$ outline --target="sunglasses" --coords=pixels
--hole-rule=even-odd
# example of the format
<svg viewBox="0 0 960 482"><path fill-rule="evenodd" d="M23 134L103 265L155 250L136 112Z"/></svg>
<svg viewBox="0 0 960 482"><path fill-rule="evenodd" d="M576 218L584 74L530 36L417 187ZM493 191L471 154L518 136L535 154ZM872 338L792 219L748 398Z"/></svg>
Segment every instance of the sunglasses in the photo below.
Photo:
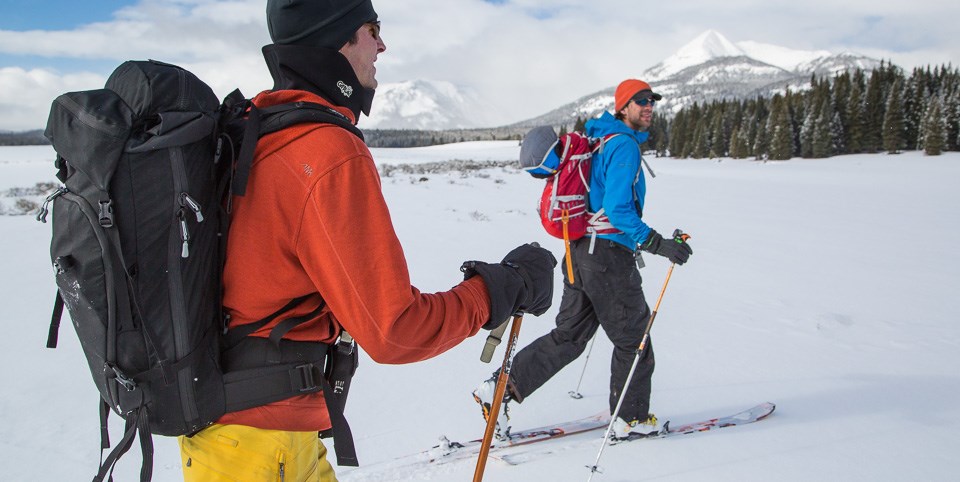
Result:
<svg viewBox="0 0 960 482"><path fill-rule="evenodd" d="M647 98L637 99L635 98L631 100L638 105L642 107L646 107L647 105L654 106L655 106L656 102L656 100L652 98Z"/></svg>
<svg viewBox="0 0 960 482"><path fill-rule="evenodd" d="M369 22L365 24L368 28L374 40L380 40L380 36L381 24L379 20L374 22Z"/></svg>

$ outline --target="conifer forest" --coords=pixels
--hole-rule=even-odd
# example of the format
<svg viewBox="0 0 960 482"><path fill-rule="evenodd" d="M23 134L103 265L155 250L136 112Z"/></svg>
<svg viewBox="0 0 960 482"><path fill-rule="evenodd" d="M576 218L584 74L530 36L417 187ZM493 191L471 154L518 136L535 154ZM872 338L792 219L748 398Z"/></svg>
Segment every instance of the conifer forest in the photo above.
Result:
<svg viewBox="0 0 960 482"><path fill-rule="evenodd" d="M769 98L735 99L685 106L669 119L661 113L656 114L646 149L656 150L658 156L681 158L754 158L758 160L784 160L794 158L822 158L844 154L885 152L893 154L908 150L922 150L928 155L939 155L942 151L960 151L960 70L951 66L916 68L908 75L899 67L885 62L868 74L861 70L848 71L831 78L811 76L810 88L798 93L786 89Z"/></svg>

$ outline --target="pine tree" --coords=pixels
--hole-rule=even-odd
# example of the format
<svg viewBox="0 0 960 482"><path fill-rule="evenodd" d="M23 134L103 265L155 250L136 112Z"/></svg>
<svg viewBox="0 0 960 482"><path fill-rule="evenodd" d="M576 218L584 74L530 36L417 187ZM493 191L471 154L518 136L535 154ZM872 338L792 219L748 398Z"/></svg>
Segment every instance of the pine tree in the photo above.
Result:
<svg viewBox="0 0 960 482"><path fill-rule="evenodd" d="M709 153L708 143L707 139L709 134L706 122L700 121L697 125L694 135L693 148L690 156L695 159L699 159L706 158Z"/></svg>
<svg viewBox="0 0 960 482"><path fill-rule="evenodd" d="M578 115L575 122L573 130L576 132L585 133L586 129L585 124L586 120Z"/></svg>
<svg viewBox="0 0 960 482"><path fill-rule="evenodd" d="M698 138L702 133L703 116L699 105L696 101L689 111L686 123L686 127L684 137L682 143L683 148L681 157L686 158L692 157L697 146Z"/></svg>
<svg viewBox="0 0 960 482"><path fill-rule="evenodd" d="M713 109L713 113L711 122L710 137L708 145L709 147L708 157L712 159L722 157L726 155L726 147L728 143L725 139L723 128L723 114L721 109Z"/></svg>
<svg viewBox="0 0 960 482"><path fill-rule="evenodd" d="M685 134L686 126L686 109L681 109L675 116L670 125L669 134L669 140L668 147L670 155L675 158L681 158L683 149L682 140Z"/></svg>
<svg viewBox="0 0 960 482"><path fill-rule="evenodd" d="M922 70L915 68L911 76L906 83L906 87L903 99L905 150L912 150L917 149L918 145L918 140L921 135L922 126L926 104L925 100L929 97L926 92L926 83L923 77Z"/></svg>
<svg viewBox="0 0 960 482"><path fill-rule="evenodd" d="M757 160L763 160L767 157L768 141L767 139L766 124L762 119L757 122L756 134L753 146L753 154Z"/></svg>
<svg viewBox="0 0 960 482"><path fill-rule="evenodd" d="M933 99L923 122L923 147L926 155L935 156L939 155L943 152L944 144L944 119L942 115L941 104L938 99Z"/></svg>
<svg viewBox="0 0 960 482"><path fill-rule="evenodd" d="M840 132L841 137L836 139L837 145L836 154L847 154L846 147L849 141L846 137L850 122L846 107L849 101L852 89L852 83L850 71L846 71L834 78L832 90L833 108L836 115L839 126L835 126L834 129Z"/></svg>
<svg viewBox="0 0 960 482"><path fill-rule="evenodd" d="M863 148L863 134L864 130L863 109L863 105L864 75L861 69L857 69L854 74L852 81L851 89L847 104L844 108L847 114L848 122L847 130L845 132L845 138L847 147L846 152L851 153L859 153Z"/></svg>
<svg viewBox="0 0 960 482"><path fill-rule="evenodd" d="M789 111L790 125L792 136L792 156L801 156L801 137L800 135L806 114L804 106L804 99L802 95L792 93L788 87L786 93L787 106Z"/></svg>
<svg viewBox="0 0 960 482"><path fill-rule="evenodd" d="M734 127L731 136L730 143L728 147L729 156L734 159L740 159L745 157L741 155L740 140L740 131L739 127Z"/></svg>
<svg viewBox="0 0 960 482"><path fill-rule="evenodd" d="M902 101L902 82L897 78L892 87L886 105L884 118L882 126L882 136L883 148L889 153L894 154L899 153L904 146L905 142L904 135L904 117Z"/></svg>
<svg viewBox="0 0 960 482"><path fill-rule="evenodd" d="M951 93L947 95L942 108L946 125L945 130L945 134L946 140L944 149L953 151L960 150L960 88L955 78Z"/></svg>
<svg viewBox="0 0 960 482"><path fill-rule="evenodd" d="M669 146L669 124L666 116L655 112L653 124L657 133L657 137L654 145L657 157L665 157L667 154Z"/></svg>
<svg viewBox="0 0 960 482"><path fill-rule="evenodd" d="M769 159L774 160L787 160L792 157L793 147L793 134L790 125L790 121L786 101L780 94L776 94L773 98L771 104L771 113L768 119L766 131L769 133L770 140L769 151Z"/></svg>
<svg viewBox="0 0 960 482"><path fill-rule="evenodd" d="M883 74L882 69L878 69L873 72L870 77L865 96L863 112L863 116L864 128L861 140L861 148L863 152L873 153L878 151L881 145L882 135L882 124L884 116L883 88L882 84Z"/></svg>
<svg viewBox="0 0 960 482"><path fill-rule="evenodd" d="M833 136L831 130L831 123L834 117L832 106L828 98L824 98L820 106L814 128L812 146L812 157L817 158L824 158L832 156L834 152L833 147Z"/></svg>

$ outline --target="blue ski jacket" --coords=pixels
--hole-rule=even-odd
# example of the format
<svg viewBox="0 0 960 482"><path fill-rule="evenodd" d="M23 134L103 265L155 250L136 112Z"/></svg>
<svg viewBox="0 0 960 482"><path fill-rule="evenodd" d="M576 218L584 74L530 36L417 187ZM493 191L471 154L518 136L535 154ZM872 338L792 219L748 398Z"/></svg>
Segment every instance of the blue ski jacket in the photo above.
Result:
<svg viewBox="0 0 960 482"><path fill-rule="evenodd" d="M641 152L640 145L646 141L650 134L633 130L608 112L604 112L603 116L586 122L586 134L591 137L603 137L612 134L619 134L607 140L598 154L593 157L590 182L589 207L591 212L597 212L602 208L613 226L622 232L614 234L598 234L599 238L612 240L633 251L647 239L651 229L642 219L642 215L646 190L644 173L641 167Z"/></svg>

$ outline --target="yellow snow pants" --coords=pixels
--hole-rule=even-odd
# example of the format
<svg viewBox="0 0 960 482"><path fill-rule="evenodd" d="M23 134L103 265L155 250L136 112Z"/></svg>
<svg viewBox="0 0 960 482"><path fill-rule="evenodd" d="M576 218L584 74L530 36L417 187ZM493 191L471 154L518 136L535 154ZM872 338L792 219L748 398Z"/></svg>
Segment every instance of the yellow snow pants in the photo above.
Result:
<svg viewBox="0 0 960 482"><path fill-rule="evenodd" d="M333 466L326 460L327 451L316 432L292 432L260 429L239 425L224 425L214 424L191 437L179 436L184 482L336 482Z"/></svg>

